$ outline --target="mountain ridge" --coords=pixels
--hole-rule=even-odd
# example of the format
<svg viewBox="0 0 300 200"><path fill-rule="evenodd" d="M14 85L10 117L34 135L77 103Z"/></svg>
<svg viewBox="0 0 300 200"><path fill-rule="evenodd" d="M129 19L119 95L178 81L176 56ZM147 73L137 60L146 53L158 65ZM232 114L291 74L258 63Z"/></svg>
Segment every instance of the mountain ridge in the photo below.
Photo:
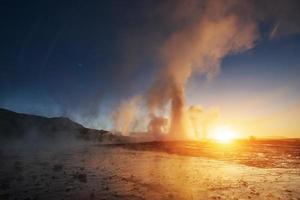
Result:
<svg viewBox="0 0 300 200"><path fill-rule="evenodd" d="M87 128L80 124L66 117L45 117L37 115L28 114L15 112L4 108L0 108L0 137L1 141L7 141L26 138L31 135L35 135L36 137L48 139L52 138L69 137L73 137L86 140L90 140L101 141L106 140L110 141L117 140L122 140L127 139L123 136L117 136L113 134L106 130L99 130Z"/></svg>

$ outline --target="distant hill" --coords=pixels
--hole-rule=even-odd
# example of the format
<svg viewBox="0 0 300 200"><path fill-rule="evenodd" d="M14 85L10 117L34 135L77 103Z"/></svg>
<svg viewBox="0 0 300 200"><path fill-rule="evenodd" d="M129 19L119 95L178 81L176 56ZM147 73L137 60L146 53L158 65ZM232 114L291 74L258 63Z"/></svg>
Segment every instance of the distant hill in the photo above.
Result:
<svg viewBox="0 0 300 200"><path fill-rule="evenodd" d="M96 140L101 141L105 140L110 141L121 141L127 138L113 135L108 131L102 130L89 129L65 117L56 117L50 118L34 115L25 114L19 113L14 112L6 109L0 108L0 141L7 141L25 138L32 135L36 137L49 139L52 138L69 137L73 137L88 140Z"/></svg>

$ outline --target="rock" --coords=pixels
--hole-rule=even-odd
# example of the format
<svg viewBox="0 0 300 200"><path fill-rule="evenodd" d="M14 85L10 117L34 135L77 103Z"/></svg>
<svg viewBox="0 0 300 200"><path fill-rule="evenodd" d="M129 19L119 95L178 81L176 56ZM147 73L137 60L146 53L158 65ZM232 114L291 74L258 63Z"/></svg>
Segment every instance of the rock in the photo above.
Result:
<svg viewBox="0 0 300 200"><path fill-rule="evenodd" d="M17 176L15 180L18 181L23 181L24 179L25 178L21 175L18 176L18 178Z"/></svg>
<svg viewBox="0 0 300 200"><path fill-rule="evenodd" d="M10 182L6 181L3 181L0 185L0 189L2 190L6 190L10 188Z"/></svg>
<svg viewBox="0 0 300 200"><path fill-rule="evenodd" d="M94 192L93 191L90 195L90 198L94 198L95 196Z"/></svg>
<svg viewBox="0 0 300 200"><path fill-rule="evenodd" d="M62 170L63 169L63 165L61 164L55 164L53 167L53 171L56 171L57 172Z"/></svg>
<svg viewBox="0 0 300 200"><path fill-rule="evenodd" d="M9 193L3 193L5 194L0 194L0 199L9 199L10 195Z"/></svg>
<svg viewBox="0 0 300 200"><path fill-rule="evenodd" d="M17 171L22 171L23 169L22 163L19 161L15 161L14 164L14 169Z"/></svg>
<svg viewBox="0 0 300 200"><path fill-rule="evenodd" d="M83 173L78 173L77 171L77 173L73 175L73 178L80 181L81 182L85 182L86 184L87 180L87 175Z"/></svg>

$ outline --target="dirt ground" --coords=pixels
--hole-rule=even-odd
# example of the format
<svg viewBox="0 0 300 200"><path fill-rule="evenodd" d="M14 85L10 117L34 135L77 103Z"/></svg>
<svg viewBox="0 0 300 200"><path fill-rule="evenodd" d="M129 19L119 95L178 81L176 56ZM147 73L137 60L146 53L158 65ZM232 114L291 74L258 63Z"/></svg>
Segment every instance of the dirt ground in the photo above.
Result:
<svg viewBox="0 0 300 200"><path fill-rule="evenodd" d="M196 154L188 155L165 151L154 151L148 148L119 145L81 145L73 147L58 149L11 149L1 150L0 155L1 162L0 171L0 199L128 199L132 200L139 199L228 199L300 199L300 179L299 156L297 152L284 166L276 165L267 165L263 167L258 165L248 165L246 160L267 156L264 145L260 146L261 152L257 146L255 153L245 157L242 163L239 158L236 163L234 158L228 159L229 154L222 159L218 157L200 156L200 151ZM285 158L276 156L276 160Z"/></svg>

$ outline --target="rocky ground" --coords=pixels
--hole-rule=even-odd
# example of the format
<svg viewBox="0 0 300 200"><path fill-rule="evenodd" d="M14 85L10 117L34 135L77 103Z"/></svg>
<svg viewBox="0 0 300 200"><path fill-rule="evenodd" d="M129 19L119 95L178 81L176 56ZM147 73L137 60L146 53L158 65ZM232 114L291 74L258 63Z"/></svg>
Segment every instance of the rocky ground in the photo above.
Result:
<svg viewBox="0 0 300 200"><path fill-rule="evenodd" d="M300 154L291 155L288 162L284 166L276 165L253 165L243 162L207 155L201 146L197 147L186 144L186 148L197 149L198 154L181 154L178 150L171 152L165 149L161 150L161 144L151 144L149 149L148 144L128 145L84 145L60 148L42 148L36 149L8 148L0 150L0 199L282 199L300 199L300 170L297 164ZM265 145L255 148L257 152L256 156L268 156ZM219 151L215 146L211 150ZM202 151L204 156L199 155ZM216 152L215 156L221 154ZM160 149L158 152L153 149ZM278 157L275 159L285 159Z"/></svg>

